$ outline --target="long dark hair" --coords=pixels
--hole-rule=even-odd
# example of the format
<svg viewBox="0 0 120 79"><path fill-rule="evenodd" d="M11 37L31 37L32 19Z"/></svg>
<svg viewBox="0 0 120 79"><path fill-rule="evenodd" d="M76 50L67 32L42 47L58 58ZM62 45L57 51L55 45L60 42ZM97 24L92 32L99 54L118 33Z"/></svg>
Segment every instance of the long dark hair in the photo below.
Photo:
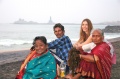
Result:
<svg viewBox="0 0 120 79"><path fill-rule="evenodd" d="M80 60L80 56L79 58L80 51L79 51L75 48L74 47L70 49L72 50L69 51L68 58L68 64L70 68L71 72L72 70L72 75L74 76L75 69L78 67Z"/></svg>

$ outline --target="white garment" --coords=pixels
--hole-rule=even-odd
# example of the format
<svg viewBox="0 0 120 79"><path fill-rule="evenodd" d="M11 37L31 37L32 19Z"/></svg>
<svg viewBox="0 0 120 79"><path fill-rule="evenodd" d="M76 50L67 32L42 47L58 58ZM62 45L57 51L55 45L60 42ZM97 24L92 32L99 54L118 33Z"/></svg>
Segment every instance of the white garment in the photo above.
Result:
<svg viewBox="0 0 120 79"><path fill-rule="evenodd" d="M111 43L105 39L104 38L104 42L105 42L110 46L110 50L111 56L113 56L114 50L114 49Z"/></svg>
<svg viewBox="0 0 120 79"><path fill-rule="evenodd" d="M96 46L93 42L86 44L82 46L82 48L84 51L85 52L90 53L92 49ZM113 48L112 44L105 39L104 38L104 42L105 42L110 46L110 50L111 56L112 57L114 52L114 48Z"/></svg>
<svg viewBox="0 0 120 79"><path fill-rule="evenodd" d="M85 52L90 53L92 49L96 46L93 42L86 44L82 46L82 48L84 51Z"/></svg>
<svg viewBox="0 0 120 79"><path fill-rule="evenodd" d="M52 53L55 58L60 62L63 63L64 61L56 55L53 53Z"/></svg>

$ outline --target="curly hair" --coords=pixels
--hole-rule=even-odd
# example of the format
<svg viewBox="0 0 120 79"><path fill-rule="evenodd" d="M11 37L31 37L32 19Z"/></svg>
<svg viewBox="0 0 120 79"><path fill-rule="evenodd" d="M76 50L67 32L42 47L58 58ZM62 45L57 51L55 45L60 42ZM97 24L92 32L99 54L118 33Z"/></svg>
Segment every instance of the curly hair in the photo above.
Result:
<svg viewBox="0 0 120 79"><path fill-rule="evenodd" d="M72 75L74 76L75 69L78 67L80 60L80 56L79 58L80 51L79 51L75 48L74 47L70 49L72 50L69 51L68 58L68 64L70 68L71 72L72 70Z"/></svg>

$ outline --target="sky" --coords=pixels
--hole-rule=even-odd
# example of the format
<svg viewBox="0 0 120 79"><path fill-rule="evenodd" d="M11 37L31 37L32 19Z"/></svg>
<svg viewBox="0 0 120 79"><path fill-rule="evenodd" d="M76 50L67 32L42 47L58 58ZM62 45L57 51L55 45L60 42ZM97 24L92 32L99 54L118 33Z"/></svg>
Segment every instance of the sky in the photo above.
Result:
<svg viewBox="0 0 120 79"><path fill-rule="evenodd" d="M120 0L0 0L0 23L12 23L16 21L20 18L25 20L28 21L32 21L40 23L47 23L51 15L53 21L56 23L81 23L82 20L86 18L89 18L93 23L108 22L116 21L120 21Z"/></svg>

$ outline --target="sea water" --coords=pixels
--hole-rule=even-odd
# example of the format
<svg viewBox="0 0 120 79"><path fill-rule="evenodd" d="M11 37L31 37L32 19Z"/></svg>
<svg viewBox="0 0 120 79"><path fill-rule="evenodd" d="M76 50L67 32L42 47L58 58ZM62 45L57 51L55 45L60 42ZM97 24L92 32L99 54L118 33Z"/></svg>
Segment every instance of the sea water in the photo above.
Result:
<svg viewBox="0 0 120 79"><path fill-rule="evenodd" d="M47 39L49 43L51 41L57 38L56 37L54 34L53 27L55 25L48 25L32 24L0 24L0 51L16 50L29 49L32 45L33 39L37 36L45 36ZM65 28L65 35L69 36L72 42L73 43L79 39L80 27L80 25L65 25L63 24ZM120 37L120 33L105 33L105 38L108 39L119 37ZM104 29L106 25L93 25L94 28L97 28Z"/></svg>

